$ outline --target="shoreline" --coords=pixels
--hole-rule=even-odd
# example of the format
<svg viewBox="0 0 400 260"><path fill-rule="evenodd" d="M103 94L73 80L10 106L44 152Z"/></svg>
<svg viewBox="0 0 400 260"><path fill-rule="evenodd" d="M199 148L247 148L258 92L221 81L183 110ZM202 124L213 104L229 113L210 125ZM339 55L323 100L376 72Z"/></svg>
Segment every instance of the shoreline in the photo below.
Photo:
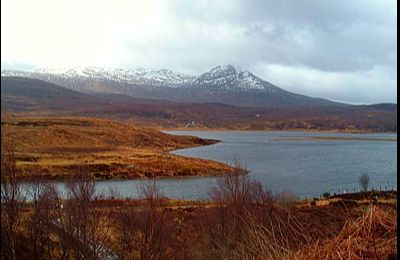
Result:
<svg viewBox="0 0 400 260"><path fill-rule="evenodd" d="M396 139L392 138L365 138L359 137L361 138L353 137L349 137L329 136L325 136L327 137L321 136L309 136L311 137L305 136L294 137L288 136L283 136L281 137L273 140L276 141L304 141L311 140L311 141L315 140L315 141L319 140L334 141L380 141L393 142L397 142L397 137Z"/></svg>
<svg viewBox="0 0 400 260"><path fill-rule="evenodd" d="M385 138L363 137L358 137L336 136L281 136L271 141L308 141L306 140L315 141L321 140L332 141L380 141L393 142L397 142L397 138ZM367 135L365 134L396 134L397 137L397 132L395 133L382 132L378 133L361 133L351 132L353 133L345 132L321 131L306 131L298 130L300 131L282 130L278 131L262 130L221 130L223 129L214 130L210 129L210 130L203 129L201 130L159 130L165 133L172 134L168 132L175 131L186 131L190 136L190 132L231 132L229 133L236 132L256 132L260 133L264 132L268 133L273 132L296 132L313 133L311 134L320 133L353 134ZM216 142L213 144L224 142L223 140L210 139ZM188 149L192 147L187 148L182 148L173 150L171 151L179 150Z"/></svg>
<svg viewBox="0 0 400 260"><path fill-rule="evenodd" d="M241 129L219 128L191 128L177 127L173 128L157 127L153 128L163 132L174 131L198 132L294 132L317 133L329 133L352 134L397 134L397 131L393 131L379 132L363 130L339 130L335 129L329 130L323 130L301 129L262 129L264 130L256 129Z"/></svg>

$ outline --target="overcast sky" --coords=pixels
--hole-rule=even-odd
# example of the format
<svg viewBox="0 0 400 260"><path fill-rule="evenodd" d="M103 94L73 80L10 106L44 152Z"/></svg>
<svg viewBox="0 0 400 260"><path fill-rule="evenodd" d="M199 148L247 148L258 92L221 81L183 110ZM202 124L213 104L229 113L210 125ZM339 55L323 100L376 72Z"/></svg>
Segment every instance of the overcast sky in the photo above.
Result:
<svg viewBox="0 0 400 260"><path fill-rule="evenodd" d="M397 102L397 0L350 0L274 0L242 1L228 0L224 1L150 0L108 0L1 0L1 62L3 68L10 67L28 68L32 66L86 66L165 68L196 75L222 64L231 64L249 70L259 77L287 90L308 95L355 103Z"/></svg>

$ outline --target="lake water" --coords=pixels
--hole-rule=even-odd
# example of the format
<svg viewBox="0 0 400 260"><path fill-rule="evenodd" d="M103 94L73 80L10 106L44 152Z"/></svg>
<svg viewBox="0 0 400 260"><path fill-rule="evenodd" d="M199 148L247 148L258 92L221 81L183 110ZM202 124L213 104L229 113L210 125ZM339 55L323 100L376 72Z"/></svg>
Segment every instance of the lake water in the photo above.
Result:
<svg viewBox="0 0 400 260"><path fill-rule="evenodd" d="M283 132L176 132L169 132L175 134L190 134L205 138L222 140L222 142L215 145L175 151L175 154L216 160L225 162L236 156L240 158L241 162L251 171L250 176L275 191L291 191L302 197L318 196L325 192L336 193L345 191L350 192L359 189L358 178L361 174L366 173L370 176L370 186L376 189L384 189L389 186L397 187L397 141L325 140L292 140L302 137L342 137L384 139L397 139L397 134L355 134L333 133Z"/></svg>
<svg viewBox="0 0 400 260"><path fill-rule="evenodd" d="M301 137L340 137L392 139L397 139L397 134L355 134L333 133L318 133L283 131L276 132L248 131L197 131L169 131L170 134L183 135L192 135L204 138L221 140L221 142L214 145L178 150L171 152L178 155L216 160L223 162L232 162L233 157L238 157L243 165L250 171L250 176L275 192L286 191L294 192L298 197L318 197L325 192L333 193L352 192L359 189L358 178L361 174L367 173L370 177L370 187L377 189L397 188L397 141L345 140L311 140ZM210 189L215 183L216 177L210 178L195 178L165 179L156 181L162 192L168 197L184 199L208 199ZM107 193L111 188L119 193L123 197L137 197L139 186L148 180L129 180L127 181L99 181L97 187L99 194Z"/></svg>

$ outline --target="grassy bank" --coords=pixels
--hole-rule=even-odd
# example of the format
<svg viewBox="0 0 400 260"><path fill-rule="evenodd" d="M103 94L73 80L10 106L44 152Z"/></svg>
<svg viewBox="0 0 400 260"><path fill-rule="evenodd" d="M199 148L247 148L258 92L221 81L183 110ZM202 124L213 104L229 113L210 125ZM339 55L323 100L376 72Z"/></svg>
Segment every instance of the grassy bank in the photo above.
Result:
<svg viewBox="0 0 400 260"><path fill-rule="evenodd" d="M122 179L153 178L220 175L232 171L230 167L221 163L208 160L188 158L170 154L170 150L213 144L217 142L216 140L207 140L189 136L173 136L151 129L128 124L119 123L115 121L76 117L39 117L32 118L22 117L2 118L2 131L14 147L17 166L21 172L20 177L26 179L68 179L75 172L84 172L92 176L96 179Z"/></svg>

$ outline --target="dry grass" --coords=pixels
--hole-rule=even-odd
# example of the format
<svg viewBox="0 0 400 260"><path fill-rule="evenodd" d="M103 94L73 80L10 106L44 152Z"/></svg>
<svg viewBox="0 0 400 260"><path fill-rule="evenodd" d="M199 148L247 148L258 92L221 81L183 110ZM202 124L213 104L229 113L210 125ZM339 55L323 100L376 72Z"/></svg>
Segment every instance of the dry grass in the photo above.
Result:
<svg viewBox="0 0 400 260"><path fill-rule="evenodd" d="M68 178L74 172L84 172L92 175L97 179L124 179L162 177L171 177L217 175L232 170L227 166L217 162L199 159L186 158L170 154L171 150L215 143L213 140L204 140L196 137L168 135L153 129L143 128L128 124L124 124L112 121L89 118L71 117L55 117L39 118L14 117L10 118L2 118L2 128L6 131L8 138L14 140L18 167L21 171L21 178L62 179Z"/></svg>
<svg viewBox="0 0 400 260"><path fill-rule="evenodd" d="M240 215L244 221L243 232L233 250L219 252L214 259L360 259L396 259L397 237L397 220L396 202L389 205L384 204L378 199L377 203L366 206L362 203L356 203L350 207L346 208L327 203L323 206L315 206L305 205L299 202L289 211L277 202L271 219L266 218L267 221L260 221L256 214ZM203 235L205 225L212 230L216 228L207 216L220 206L216 201L205 202L183 201L163 198L157 210L163 210L168 220L169 239L165 251L169 259L209 259L209 249L201 246L211 237ZM97 213L111 220L102 222L104 228L109 229L109 238L105 244L115 252L119 252L121 243L118 237L121 231L117 226L116 221L122 212L132 211L140 218L148 201L144 199L135 199L125 200L112 198L92 201L93 207ZM29 206L24 210L25 218L31 213ZM27 252L29 252L30 241L24 241L28 247ZM381 192L382 195L391 195L387 192Z"/></svg>
<svg viewBox="0 0 400 260"><path fill-rule="evenodd" d="M318 241L305 249L290 257L292 259L387 259L391 255L396 255L397 241L397 211L394 209L389 209L371 205L365 213L365 214L355 221L348 221L338 235L324 241Z"/></svg>

